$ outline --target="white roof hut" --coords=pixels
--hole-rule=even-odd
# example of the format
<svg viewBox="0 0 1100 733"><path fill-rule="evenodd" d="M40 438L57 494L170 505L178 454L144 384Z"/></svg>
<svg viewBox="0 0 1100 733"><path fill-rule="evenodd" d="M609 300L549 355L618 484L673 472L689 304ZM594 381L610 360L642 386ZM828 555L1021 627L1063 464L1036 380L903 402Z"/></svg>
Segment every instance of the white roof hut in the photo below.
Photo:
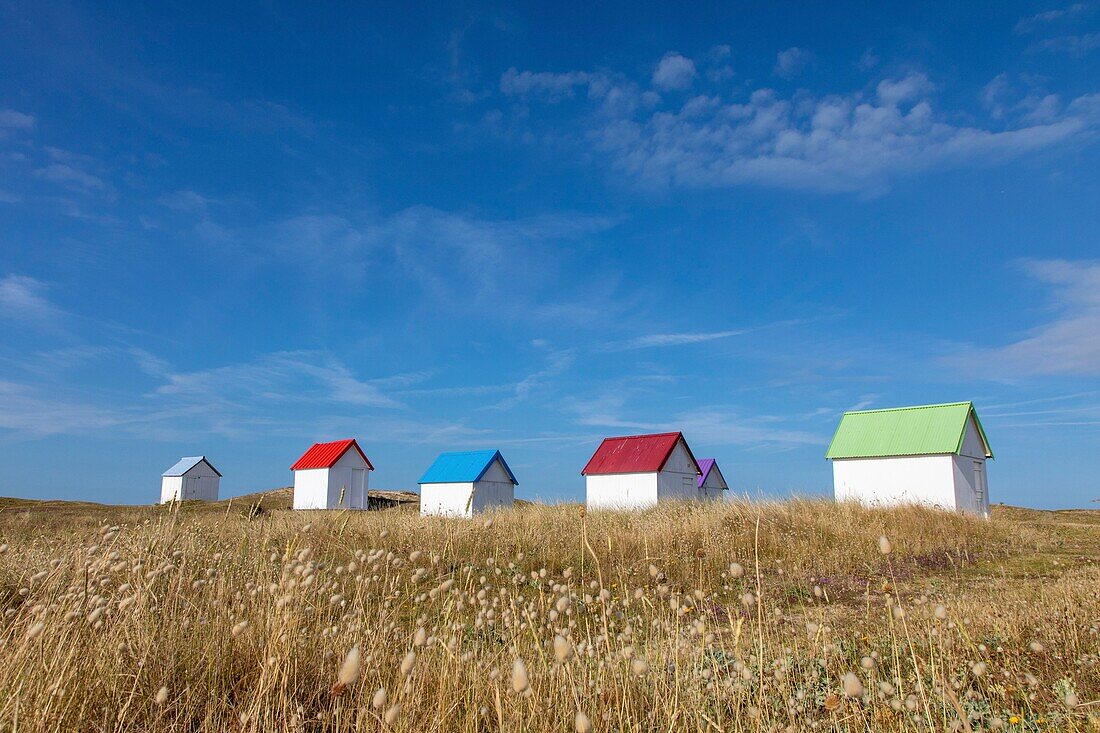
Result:
<svg viewBox="0 0 1100 733"><path fill-rule="evenodd" d="M867 504L888 505L919 503L959 511L968 511L988 516L989 497L985 463L993 456L983 429L971 402L954 403L874 410L845 412L826 455L833 463L835 497L839 501L852 500Z"/></svg>
<svg viewBox="0 0 1100 733"><path fill-rule="evenodd" d="M375 469L354 438L325 443L316 443L291 466L294 476L293 508L297 510L310 509L367 509L369 473Z"/></svg>
<svg viewBox="0 0 1100 733"><path fill-rule="evenodd" d="M699 499L698 477L703 473L680 431L659 434L606 438L581 472L586 478L586 502L588 507L597 508L634 509L647 507L668 499Z"/></svg>
<svg viewBox="0 0 1100 733"><path fill-rule="evenodd" d="M514 489L518 482L498 449L474 451L441 453L419 480L421 491L420 511L422 516L434 515L468 517L496 509L511 508L514 504Z"/></svg>
<svg viewBox="0 0 1100 733"><path fill-rule="evenodd" d="M182 457L175 465L162 474L161 503L186 500L218 502L221 474L205 456Z"/></svg>

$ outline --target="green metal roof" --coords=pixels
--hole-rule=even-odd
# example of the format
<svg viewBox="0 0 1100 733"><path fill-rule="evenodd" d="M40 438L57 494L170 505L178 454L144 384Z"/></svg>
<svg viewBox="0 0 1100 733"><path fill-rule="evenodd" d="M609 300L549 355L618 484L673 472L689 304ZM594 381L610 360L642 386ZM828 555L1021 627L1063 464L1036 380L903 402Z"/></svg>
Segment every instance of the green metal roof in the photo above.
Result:
<svg viewBox="0 0 1100 733"><path fill-rule="evenodd" d="M983 429L971 402L954 403L862 411L851 411L844 414L826 454L827 459L953 454L960 453L969 417L973 416L988 459L993 457Z"/></svg>

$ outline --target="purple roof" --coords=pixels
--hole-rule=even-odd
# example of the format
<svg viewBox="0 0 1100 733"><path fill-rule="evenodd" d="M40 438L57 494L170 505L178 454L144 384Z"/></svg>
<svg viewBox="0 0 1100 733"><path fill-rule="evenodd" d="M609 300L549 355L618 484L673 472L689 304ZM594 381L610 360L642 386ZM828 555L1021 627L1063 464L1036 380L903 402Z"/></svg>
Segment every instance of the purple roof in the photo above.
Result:
<svg viewBox="0 0 1100 733"><path fill-rule="evenodd" d="M710 471L715 463L715 458L704 458L697 461L702 474L698 477L697 482L698 487L702 487Z"/></svg>

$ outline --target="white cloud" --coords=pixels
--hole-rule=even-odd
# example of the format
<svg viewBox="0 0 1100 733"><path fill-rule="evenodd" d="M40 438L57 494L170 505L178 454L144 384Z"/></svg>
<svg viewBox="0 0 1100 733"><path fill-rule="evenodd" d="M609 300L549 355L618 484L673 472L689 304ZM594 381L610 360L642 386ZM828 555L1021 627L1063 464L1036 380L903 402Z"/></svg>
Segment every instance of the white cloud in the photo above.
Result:
<svg viewBox="0 0 1100 733"><path fill-rule="evenodd" d="M786 79L792 79L800 73L805 67L811 58L811 55L806 51L797 47L791 47L778 53L776 63L773 69L773 74Z"/></svg>
<svg viewBox="0 0 1100 733"><path fill-rule="evenodd" d="M696 67L692 60L674 52L670 52L664 56L658 64L652 76L653 85L663 90L683 90L690 87L696 75Z"/></svg>
<svg viewBox="0 0 1100 733"><path fill-rule="evenodd" d="M980 377L1011 378L1039 375L1065 375L1100 376L1100 261L1029 260L1022 263L1027 273L1040 282L1050 286L1058 316L1052 320L1033 329L1025 337L1004 346L985 348L970 347L959 356L947 358L947 362Z"/></svg>

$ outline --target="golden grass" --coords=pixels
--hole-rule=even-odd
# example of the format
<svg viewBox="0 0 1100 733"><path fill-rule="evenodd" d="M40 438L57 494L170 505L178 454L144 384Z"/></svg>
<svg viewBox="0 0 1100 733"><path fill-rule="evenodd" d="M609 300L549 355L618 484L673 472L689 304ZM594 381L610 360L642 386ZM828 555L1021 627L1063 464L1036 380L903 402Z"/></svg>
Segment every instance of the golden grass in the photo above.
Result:
<svg viewBox="0 0 1100 733"><path fill-rule="evenodd" d="M1100 711L1100 525L1094 513L1060 514L998 509L992 522L916 508L870 510L815 500L771 504L669 505L638 514L586 512L576 506L532 506L474 521L423 519L408 511L338 513L248 512L241 507L160 508L52 507L10 501L0 509L0 702L0 730L377 731L922 730L1097 730Z"/></svg>

